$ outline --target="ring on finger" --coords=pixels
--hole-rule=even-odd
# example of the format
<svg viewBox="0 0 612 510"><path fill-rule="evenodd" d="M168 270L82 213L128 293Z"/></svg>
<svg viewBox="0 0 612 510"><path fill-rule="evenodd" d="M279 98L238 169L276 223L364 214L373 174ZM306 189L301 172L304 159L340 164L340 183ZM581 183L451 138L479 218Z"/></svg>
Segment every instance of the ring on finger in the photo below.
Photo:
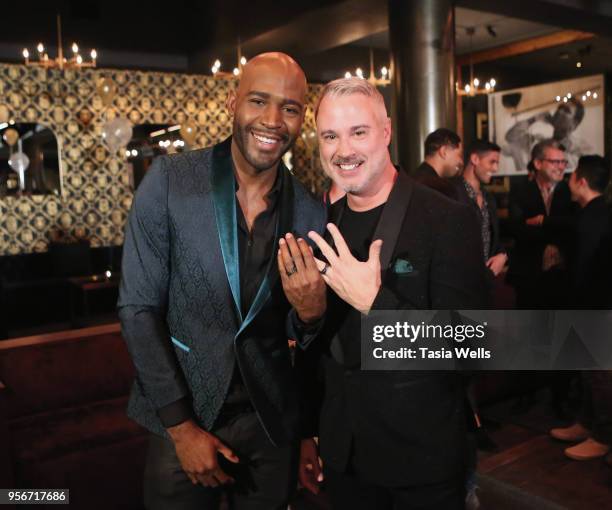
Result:
<svg viewBox="0 0 612 510"><path fill-rule="evenodd" d="M292 266L289 270L286 270L286 273L288 277L289 277L296 273L297 272L297 268L294 262Z"/></svg>
<svg viewBox="0 0 612 510"><path fill-rule="evenodd" d="M325 275L330 267L329 263L325 262L325 264L323 268L319 271L321 275Z"/></svg>

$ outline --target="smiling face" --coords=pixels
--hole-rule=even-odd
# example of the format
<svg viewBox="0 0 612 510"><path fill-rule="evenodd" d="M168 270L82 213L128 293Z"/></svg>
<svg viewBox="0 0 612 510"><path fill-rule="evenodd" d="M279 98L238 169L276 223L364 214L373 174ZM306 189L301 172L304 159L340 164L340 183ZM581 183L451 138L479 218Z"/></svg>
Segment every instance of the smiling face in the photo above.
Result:
<svg viewBox="0 0 612 510"><path fill-rule="evenodd" d="M391 135L391 124L386 115L384 105L375 98L359 93L346 95L327 95L320 103L317 116L317 129L321 162L326 174L344 191L355 195L368 194L376 189L390 161L388 149Z"/></svg>
<svg viewBox="0 0 612 510"><path fill-rule="evenodd" d="M483 184L489 184L493 175L498 172L500 157L500 152L494 151L490 151L479 154L476 153L471 155L470 160L474 168L474 173L477 179Z"/></svg>
<svg viewBox="0 0 612 510"><path fill-rule="evenodd" d="M228 108L233 117L233 142L238 150L238 156L257 173L276 167L282 156L293 144L300 131L305 111L306 80L301 69L289 56L272 53L260 55L251 60L243 69L243 73L237 92L230 92L228 100Z"/></svg>
<svg viewBox="0 0 612 510"><path fill-rule="evenodd" d="M560 182L563 178L564 172L567 165L564 151L553 147L546 147L544 150L544 157L541 159L535 159L534 162L538 177L543 181L551 184Z"/></svg>

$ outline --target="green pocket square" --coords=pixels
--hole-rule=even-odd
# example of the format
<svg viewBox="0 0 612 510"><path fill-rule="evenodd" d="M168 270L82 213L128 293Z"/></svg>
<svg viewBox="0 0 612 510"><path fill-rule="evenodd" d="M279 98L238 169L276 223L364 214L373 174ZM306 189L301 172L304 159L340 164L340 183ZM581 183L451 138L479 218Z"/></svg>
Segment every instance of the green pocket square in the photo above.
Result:
<svg viewBox="0 0 612 510"><path fill-rule="evenodd" d="M393 272L396 274L405 274L413 272L414 269L410 261L401 258L397 258L393 266Z"/></svg>

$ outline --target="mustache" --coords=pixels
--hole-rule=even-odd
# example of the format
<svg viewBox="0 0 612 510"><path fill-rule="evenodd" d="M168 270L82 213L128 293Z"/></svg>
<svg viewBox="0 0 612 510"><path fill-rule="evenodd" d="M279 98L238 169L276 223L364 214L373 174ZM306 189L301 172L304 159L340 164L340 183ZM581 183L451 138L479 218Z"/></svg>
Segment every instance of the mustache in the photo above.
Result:
<svg viewBox="0 0 612 510"><path fill-rule="evenodd" d="M332 162L333 164L338 165L347 165L360 164L364 162L365 160L364 158L357 156L351 156L349 157L336 157Z"/></svg>

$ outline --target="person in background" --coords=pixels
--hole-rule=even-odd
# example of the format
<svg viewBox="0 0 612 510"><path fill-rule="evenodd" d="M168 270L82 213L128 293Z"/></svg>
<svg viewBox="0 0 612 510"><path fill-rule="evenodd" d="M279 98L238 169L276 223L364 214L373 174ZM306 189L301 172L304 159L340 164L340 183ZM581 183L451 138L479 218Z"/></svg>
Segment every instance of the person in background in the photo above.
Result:
<svg viewBox="0 0 612 510"><path fill-rule="evenodd" d="M413 176L416 181L441 193L449 198L457 200L456 187L448 180L458 175L463 167L463 149L461 139L455 132L445 128L441 128L434 131L427 136L424 143L425 160L415 171Z"/></svg>
<svg viewBox="0 0 612 510"><path fill-rule="evenodd" d="M572 218L575 208L572 204L568 185L564 178L564 174L567 163L564 146L551 138L540 142L534 146L532 153L532 161L536 177L512 187L509 198L509 228L515 240L515 246L510 258L508 281L514 286L517 296L517 308L522 309L566 308L569 294L568 281L565 261L571 240L569 235Z"/></svg>
<svg viewBox="0 0 612 510"><path fill-rule="evenodd" d="M577 169L572 173L569 182L572 200L578 203L580 209L574 227L574 251L569 260L569 269L572 280L573 309L608 309L612 306L611 275L610 263L612 259L611 226L610 210L603 195L610 181L610 165L602 156L589 155L580 157ZM579 443L565 450L566 457L576 460L588 460L605 456L610 450L612 443L612 373L608 371L583 371L581 375L583 392L583 405L578 421L569 427L551 429L550 435L559 440Z"/></svg>
<svg viewBox="0 0 612 510"><path fill-rule="evenodd" d="M495 199L483 186L489 184L494 174L498 171L500 158L500 146L485 140L477 140L470 145L466 154L467 158L466 164L462 174L458 181L457 192L458 200L471 206L474 210L479 220L483 245L483 255L486 266L494 277L498 276L505 266L508 259L507 253L501 242L499 222L497 215L497 208Z"/></svg>

